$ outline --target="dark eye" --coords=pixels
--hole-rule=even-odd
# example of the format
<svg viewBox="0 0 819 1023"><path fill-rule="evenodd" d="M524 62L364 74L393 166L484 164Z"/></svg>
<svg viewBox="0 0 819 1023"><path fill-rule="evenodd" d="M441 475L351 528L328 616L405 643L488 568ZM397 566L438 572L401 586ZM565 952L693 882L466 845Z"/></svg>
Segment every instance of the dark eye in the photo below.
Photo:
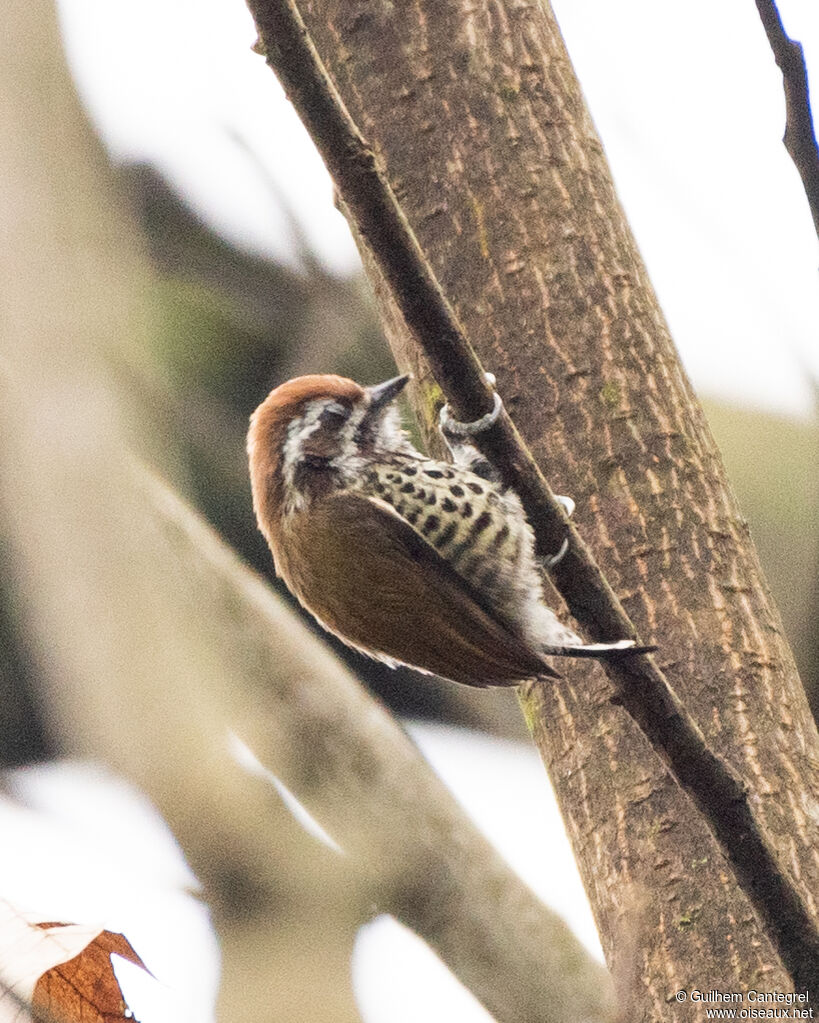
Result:
<svg viewBox="0 0 819 1023"><path fill-rule="evenodd" d="M349 417L351 410L343 405L335 402L326 406L319 415L319 422L322 426L331 428L338 427L344 423Z"/></svg>

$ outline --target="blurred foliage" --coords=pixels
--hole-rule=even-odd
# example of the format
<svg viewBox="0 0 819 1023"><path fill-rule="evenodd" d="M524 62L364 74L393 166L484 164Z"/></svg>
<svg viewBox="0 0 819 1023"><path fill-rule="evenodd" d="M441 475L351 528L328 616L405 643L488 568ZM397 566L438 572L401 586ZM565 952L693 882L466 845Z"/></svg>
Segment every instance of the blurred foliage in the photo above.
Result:
<svg viewBox="0 0 819 1023"><path fill-rule="evenodd" d="M52 759L57 753L56 744L52 741L36 703L37 688L34 683L35 657L26 638L26 630L19 616L19 610L11 599L14 589L9 586L0 586L0 709L0 767L15 767L26 762ZM12 578L7 558L0 556L0 578L7 579Z"/></svg>

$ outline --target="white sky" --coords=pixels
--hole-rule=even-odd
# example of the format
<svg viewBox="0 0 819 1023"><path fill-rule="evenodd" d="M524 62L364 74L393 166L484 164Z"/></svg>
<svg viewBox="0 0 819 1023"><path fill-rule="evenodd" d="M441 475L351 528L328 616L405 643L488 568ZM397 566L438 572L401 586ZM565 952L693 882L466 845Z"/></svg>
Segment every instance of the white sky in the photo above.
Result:
<svg viewBox="0 0 819 1023"><path fill-rule="evenodd" d="M819 248L799 179L783 148L784 106L781 83L752 0L556 0L556 11L606 150L625 206L688 370L700 390L795 413L807 414L811 399L806 369L819 379ZM60 0L69 52L80 88L113 154L120 159L148 159L157 165L215 227L243 246L291 259L290 238L262 175L229 137L235 131L260 155L327 265L343 273L358 263L344 220L333 208L329 181L317 155L263 60L249 50L256 33L240 0ZM787 30L803 41L814 83L819 81L819 5L813 0L781 0Z"/></svg>

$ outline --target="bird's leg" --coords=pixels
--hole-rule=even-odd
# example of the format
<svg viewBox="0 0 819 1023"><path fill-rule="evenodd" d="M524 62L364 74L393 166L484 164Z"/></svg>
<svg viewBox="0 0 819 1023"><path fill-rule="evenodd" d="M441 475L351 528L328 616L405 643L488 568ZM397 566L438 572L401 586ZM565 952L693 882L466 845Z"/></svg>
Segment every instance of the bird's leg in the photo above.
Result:
<svg viewBox="0 0 819 1023"><path fill-rule="evenodd" d="M439 413L439 429L455 463L481 477L497 484L501 484L500 476L497 470L478 450L471 442L470 438L494 425L498 418L503 407L503 403L499 394L495 390L493 410L473 422L464 422L454 419L447 403L442 406ZM568 549L568 538L565 538L556 554L542 558L542 564L548 570L556 566L565 555ZM556 499L563 507L567 517L571 517L576 507L574 500L568 496L555 495ZM494 389L496 378L492 373L485 373L487 381Z"/></svg>
<svg viewBox="0 0 819 1023"><path fill-rule="evenodd" d="M452 456L454 463L491 482L501 485L500 475L495 468L478 450L471 441L472 437L494 425L503 407L501 396L495 390L494 395L494 406L491 412L472 422L462 422L452 417L448 404L443 405L439 413L439 429ZM495 376L487 373L485 378L494 387Z"/></svg>

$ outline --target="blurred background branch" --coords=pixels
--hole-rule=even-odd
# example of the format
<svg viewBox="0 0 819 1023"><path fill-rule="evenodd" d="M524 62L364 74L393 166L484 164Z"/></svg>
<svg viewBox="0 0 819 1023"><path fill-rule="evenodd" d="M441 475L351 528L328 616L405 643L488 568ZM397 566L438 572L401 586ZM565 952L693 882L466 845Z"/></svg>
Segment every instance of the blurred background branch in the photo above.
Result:
<svg viewBox="0 0 819 1023"><path fill-rule="evenodd" d="M780 13L774 0L756 0L756 6L777 65L782 72L786 106L786 125L783 142L801 178L817 234L819 237L819 154L812 115L808 77L802 46L798 41L791 39L785 31Z"/></svg>

